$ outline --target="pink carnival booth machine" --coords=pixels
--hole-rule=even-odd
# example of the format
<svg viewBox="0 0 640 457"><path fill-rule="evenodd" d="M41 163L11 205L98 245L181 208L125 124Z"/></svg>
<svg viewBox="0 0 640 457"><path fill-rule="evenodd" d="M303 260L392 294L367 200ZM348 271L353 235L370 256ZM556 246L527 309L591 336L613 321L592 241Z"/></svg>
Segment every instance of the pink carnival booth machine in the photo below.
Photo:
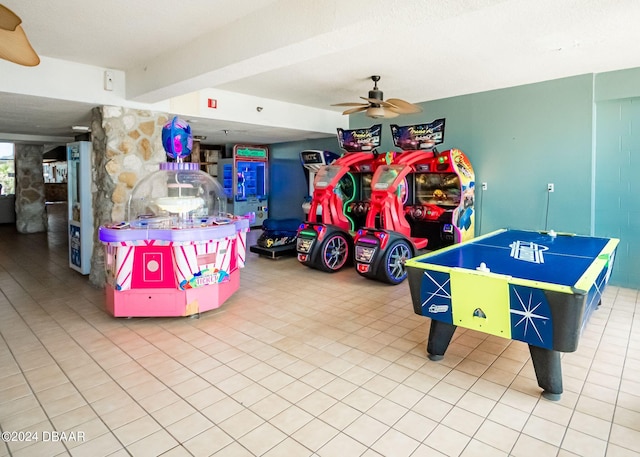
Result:
<svg viewBox="0 0 640 457"><path fill-rule="evenodd" d="M190 126L175 117L163 130L163 143L169 157L178 161L159 164L159 170L145 177L133 188L128 204L126 221L99 227L99 239L105 245L106 291L106 306L109 313L118 317L197 316L202 312L220 307L240 286L240 268L244 267L246 250L246 233L249 229L249 219L227 215L224 189L212 176L200 170L198 163L182 162L182 158L191 152Z"/></svg>

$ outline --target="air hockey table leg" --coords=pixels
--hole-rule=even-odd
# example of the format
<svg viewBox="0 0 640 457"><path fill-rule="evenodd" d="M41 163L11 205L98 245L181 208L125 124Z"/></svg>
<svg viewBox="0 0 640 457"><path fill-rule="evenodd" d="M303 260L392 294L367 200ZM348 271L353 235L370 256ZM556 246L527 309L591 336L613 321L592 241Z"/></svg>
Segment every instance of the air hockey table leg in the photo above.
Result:
<svg viewBox="0 0 640 457"><path fill-rule="evenodd" d="M550 400L555 401L560 400L563 391L560 352L529 345L529 348L538 384L543 390L542 396Z"/></svg>
<svg viewBox="0 0 640 457"><path fill-rule="evenodd" d="M456 326L448 323L434 320L431 320L430 330L428 339L427 350L429 359L435 361L442 360L456 329Z"/></svg>

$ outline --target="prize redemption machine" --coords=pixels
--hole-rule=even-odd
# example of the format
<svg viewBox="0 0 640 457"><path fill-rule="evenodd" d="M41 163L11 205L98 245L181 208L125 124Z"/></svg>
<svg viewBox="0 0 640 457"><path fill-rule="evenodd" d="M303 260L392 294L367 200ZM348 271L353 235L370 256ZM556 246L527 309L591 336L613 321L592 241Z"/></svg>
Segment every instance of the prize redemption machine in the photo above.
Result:
<svg viewBox="0 0 640 457"><path fill-rule="evenodd" d="M219 161L219 166L222 165L221 178L227 200L227 210L234 215L249 217L252 226L260 226L268 216L268 149L263 146L256 146L234 145L233 150L233 155L231 159L224 159Z"/></svg>
<svg viewBox="0 0 640 457"><path fill-rule="evenodd" d="M400 127L391 125L395 145L402 148L419 148L403 152L394 163L379 167L373 178L371 205L365 227L358 231L354 240L356 269L360 275L392 284L399 284L408 276L404 263L422 249L436 250L474 237L474 174L472 166L462 151L455 148L438 153L434 146L443 142L444 132L444 118L430 124Z"/></svg>
<svg viewBox="0 0 640 457"><path fill-rule="evenodd" d="M189 125L175 118L163 128L163 143L169 156L178 161L161 163L159 170L143 178L132 190L127 209L127 221L103 226L99 228L99 238L105 246L106 290L106 308L115 317L189 316L220 307L239 287L239 269L244 266L246 250L246 233L250 225L246 218L232 217L226 213L226 199L221 185L208 174L200 170L198 163L181 162L191 151L191 138Z"/></svg>
<svg viewBox="0 0 640 457"><path fill-rule="evenodd" d="M307 266L329 272L335 272L345 266L352 257L352 233L365 224L366 216L370 206L371 190L371 180L377 167L386 162L391 155L379 156L374 150L380 143L381 125L375 125L368 129L348 130L338 129L338 138L340 145L347 152L330 165L323 166L317 171L314 181L313 196L309 208L307 221L300 226L297 236L297 246L298 260Z"/></svg>

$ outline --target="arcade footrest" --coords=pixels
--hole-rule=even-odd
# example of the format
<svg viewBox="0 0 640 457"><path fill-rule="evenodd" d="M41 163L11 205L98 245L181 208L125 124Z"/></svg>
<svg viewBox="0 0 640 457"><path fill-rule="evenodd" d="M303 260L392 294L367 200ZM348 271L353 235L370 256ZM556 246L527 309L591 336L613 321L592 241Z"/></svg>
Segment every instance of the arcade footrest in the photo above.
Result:
<svg viewBox="0 0 640 457"><path fill-rule="evenodd" d="M296 243L290 243L292 244L276 246L270 248L262 247L258 245L254 245L249 248L251 252L258 254L261 256L266 257L273 259L277 259L281 257L287 256L291 256L296 255Z"/></svg>

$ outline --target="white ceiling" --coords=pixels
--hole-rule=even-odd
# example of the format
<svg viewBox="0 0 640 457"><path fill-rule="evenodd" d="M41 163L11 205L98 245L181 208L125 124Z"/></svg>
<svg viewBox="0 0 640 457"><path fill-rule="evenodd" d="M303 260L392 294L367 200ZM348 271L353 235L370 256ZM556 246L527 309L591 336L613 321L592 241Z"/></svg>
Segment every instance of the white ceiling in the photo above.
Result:
<svg viewBox="0 0 640 457"><path fill-rule="evenodd" d="M56 0L0 0L23 19L22 25L35 50L42 57L84 64L126 72L126 98L139 103L156 103L191 92L211 88L340 112L330 104L348 101L358 102L371 88L370 74L382 75L379 85L386 96L419 102L576 75L640 67L640 3L636 0L209 0ZM84 101L65 101L4 92L0 72L0 133L69 136L69 126L87 122L87 112L94 104ZM248 141L269 143L327 136L325 133L204 118L191 125L195 134L219 137L221 130L231 130L227 142ZM424 122L435 117L426 112Z"/></svg>

